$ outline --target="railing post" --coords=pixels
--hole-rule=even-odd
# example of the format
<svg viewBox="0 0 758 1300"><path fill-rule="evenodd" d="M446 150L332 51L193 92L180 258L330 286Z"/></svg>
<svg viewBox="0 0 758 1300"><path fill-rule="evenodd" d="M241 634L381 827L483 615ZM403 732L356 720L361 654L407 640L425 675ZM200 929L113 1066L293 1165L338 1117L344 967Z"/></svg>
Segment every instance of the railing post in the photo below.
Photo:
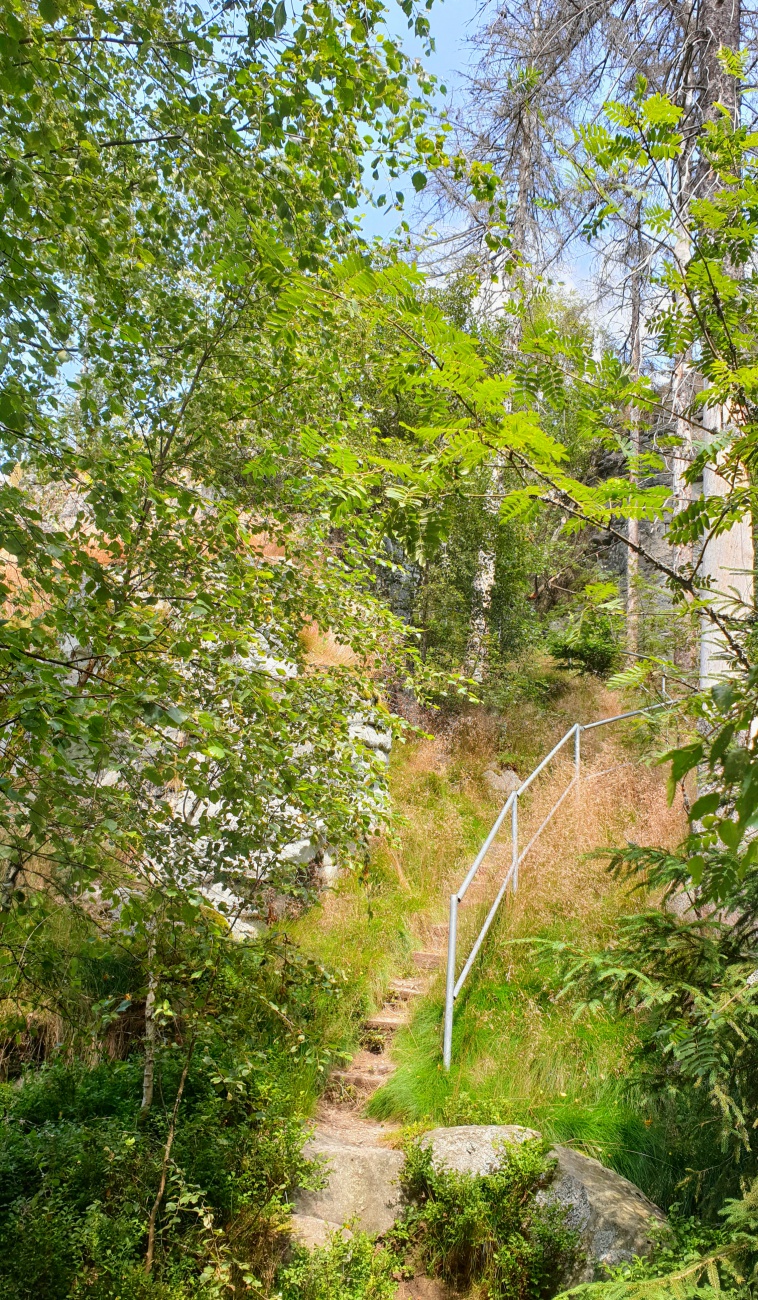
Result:
<svg viewBox="0 0 758 1300"><path fill-rule="evenodd" d="M519 860L518 841L518 794L515 792L513 800L511 817L512 851L512 891L515 895L518 887L518 864Z"/></svg>
<svg viewBox="0 0 758 1300"><path fill-rule="evenodd" d="M502 806L497 818L457 893L450 896L450 910L447 959L447 969L443 1043L444 1071L449 1071L451 1064L455 993L460 993L510 884L514 895L518 887L518 871L520 860L526 856L572 789L576 786L577 808L580 804L580 785L582 761L581 742L582 732L681 703L667 699L662 703L584 724L574 723L549 753ZM462 967L460 978L456 980L457 913L459 904L505 820L510 806L511 813L512 864L502 883L486 919ZM523 851L519 851L518 805L519 793L525 793L535 779L558 753L564 750L572 734L574 738L574 777L524 847Z"/></svg>
<svg viewBox="0 0 758 1300"><path fill-rule="evenodd" d="M443 1063L445 1071L449 1071L451 1062L454 1000L456 955L458 895L452 894L450 900L446 986L443 1047Z"/></svg>

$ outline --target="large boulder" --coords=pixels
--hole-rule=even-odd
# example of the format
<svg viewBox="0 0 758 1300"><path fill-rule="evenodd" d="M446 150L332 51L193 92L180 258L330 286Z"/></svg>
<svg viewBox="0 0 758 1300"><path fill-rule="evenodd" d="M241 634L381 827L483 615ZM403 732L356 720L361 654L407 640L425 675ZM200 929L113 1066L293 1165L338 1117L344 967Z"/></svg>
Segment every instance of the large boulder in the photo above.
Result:
<svg viewBox="0 0 758 1300"><path fill-rule="evenodd" d="M292 1242L311 1251L318 1248L325 1248L336 1235L349 1239L353 1236L351 1231L342 1225L334 1223L319 1217L297 1213L293 1213L289 1222L289 1229Z"/></svg>
<svg viewBox="0 0 758 1300"><path fill-rule="evenodd" d="M538 1193L538 1201L562 1205L567 1210L566 1225L579 1231L587 1260L573 1277L566 1279L566 1286L592 1280L607 1268L649 1253L653 1245L652 1228L665 1223L665 1216L635 1185L594 1159L558 1144L550 1153L558 1161L555 1176L549 1187ZM435 1167L482 1175L493 1171L504 1148L540 1136L533 1130L516 1126L471 1126L436 1129L422 1136L422 1145L430 1147Z"/></svg>
<svg viewBox="0 0 758 1300"><path fill-rule="evenodd" d="M566 1208L566 1225L579 1231L586 1258L573 1276L564 1279L565 1287L596 1278L607 1268L649 1253L653 1244L652 1227L666 1223L663 1214L635 1185L592 1158L558 1145L549 1153L558 1161L554 1179L537 1197L542 1204L558 1204ZM403 1213L404 1203L398 1179L405 1159L400 1151L369 1142L354 1143L332 1134L317 1131L305 1146L306 1155L323 1163L324 1187L315 1191L299 1191L295 1204L295 1236L307 1244L322 1244L337 1227L349 1223L371 1234L380 1235L386 1233ZM434 1166L481 1176L495 1169L504 1148L540 1136L533 1130L518 1126L469 1126L434 1129L423 1136L420 1143L431 1149Z"/></svg>
<svg viewBox="0 0 758 1300"><path fill-rule="evenodd" d="M318 1131L307 1143L304 1150L309 1159L318 1159L323 1166L324 1186L316 1191L299 1191L295 1203L296 1215L325 1221L330 1226L351 1222L367 1233L379 1235L386 1233L401 1215L404 1206L398 1178L404 1162L403 1153L383 1146L355 1145Z"/></svg>

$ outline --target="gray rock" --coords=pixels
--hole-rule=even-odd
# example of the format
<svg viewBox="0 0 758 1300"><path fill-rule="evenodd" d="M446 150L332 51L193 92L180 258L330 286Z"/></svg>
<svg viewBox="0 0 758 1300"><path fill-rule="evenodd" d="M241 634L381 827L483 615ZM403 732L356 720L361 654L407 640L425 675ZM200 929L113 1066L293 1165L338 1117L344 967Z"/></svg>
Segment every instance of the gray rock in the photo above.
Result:
<svg viewBox="0 0 758 1300"><path fill-rule="evenodd" d="M323 1188L313 1191L299 1191L295 1203L296 1214L320 1219L338 1225L354 1221L361 1230L378 1235L387 1232L400 1216L403 1208L403 1200L398 1180L404 1161L402 1152L383 1147L347 1144L324 1134L317 1134L306 1143L304 1150L309 1159L321 1156L325 1166L326 1183Z"/></svg>
<svg viewBox="0 0 758 1300"><path fill-rule="evenodd" d="M536 1197L542 1204L562 1204L567 1210L567 1225L579 1231L587 1259L576 1274L565 1280L566 1286L592 1280L610 1266L649 1254L653 1244L651 1227L665 1223L665 1216L635 1185L594 1159L562 1146L556 1146L550 1153L558 1162L554 1181ZM422 1144L431 1148L435 1166L480 1175L494 1169L504 1145L519 1143L539 1135L532 1130L515 1126L461 1126L433 1130L422 1137Z"/></svg>
<svg viewBox="0 0 758 1300"><path fill-rule="evenodd" d="M435 1167L480 1176L490 1173L497 1167L504 1145L517 1145L540 1136L536 1131L519 1126L470 1125L445 1128L439 1128L426 1133L421 1139L421 1147L431 1148Z"/></svg>
<svg viewBox="0 0 758 1300"><path fill-rule="evenodd" d="M483 776L484 781L492 792L506 797L521 787L521 781L517 773L510 769L501 770L492 768L484 771Z"/></svg>
<svg viewBox="0 0 758 1300"><path fill-rule="evenodd" d="M304 1214L294 1213L289 1220L289 1226L292 1242L311 1250L325 1247L336 1232L349 1240L352 1236L351 1231L337 1223L333 1223L321 1218Z"/></svg>
<svg viewBox="0 0 758 1300"><path fill-rule="evenodd" d="M553 1182L537 1194L538 1203L562 1205L567 1210L566 1223L579 1232L586 1257L573 1274L562 1281L566 1287L604 1275L607 1268L649 1253L653 1244L652 1227L666 1223L663 1214L633 1184L592 1158L558 1145L551 1152L558 1162ZM403 1212L404 1204L398 1179L404 1162L402 1153L382 1146L351 1143L321 1132L310 1139L305 1149L307 1156L323 1160L326 1182L322 1190L298 1192L292 1230L305 1245L323 1245L335 1228L350 1222L370 1234L385 1234ZM504 1148L540 1136L533 1130L517 1126L470 1126L436 1129L424 1135L420 1142L431 1149L436 1167L482 1176L494 1170Z"/></svg>
<svg viewBox="0 0 758 1300"><path fill-rule="evenodd" d="M335 882L340 873L340 869L339 864L328 852L324 852L318 874L319 883L323 887L329 887Z"/></svg>
<svg viewBox="0 0 758 1300"><path fill-rule="evenodd" d="M376 728L368 724L360 722L354 722L349 725L349 734L351 739L358 740L365 744L370 749L389 753L392 746L392 736L391 732L380 731Z"/></svg>
<svg viewBox="0 0 758 1300"><path fill-rule="evenodd" d="M558 1157L558 1169L552 1186L537 1196L547 1203L559 1203L568 1209L566 1224L579 1230L588 1261L570 1282L590 1281L605 1274L605 1269L650 1253L654 1244L654 1229L667 1223L664 1214L632 1183L592 1158L565 1147L557 1146L552 1153Z"/></svg>
<svg viewBox="0 0 758 1300"><path fill-rule="evenodd" d="M298 865L306 865L316 857L317 847L311 838L295 841L282 847L278 854L280 860L286 863Z"/></svg>

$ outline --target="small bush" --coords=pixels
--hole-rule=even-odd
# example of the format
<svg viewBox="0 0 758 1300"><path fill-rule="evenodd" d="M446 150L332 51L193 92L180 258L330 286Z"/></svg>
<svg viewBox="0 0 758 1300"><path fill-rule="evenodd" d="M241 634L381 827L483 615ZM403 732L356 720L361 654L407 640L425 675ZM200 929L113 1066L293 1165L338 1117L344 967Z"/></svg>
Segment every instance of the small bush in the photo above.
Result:
<svg viewBox="0 0 758 1300"><path fill-rule="evenodd" d="M280 1271L277 1278L276 1300L392 1300L396 1292L397 1282L393 1276L394 1259L389 1251L376 1247L367 1234L357 1233L350 1240L336 1233L328 1245L312 1252L298 1251L293 1263Z"/></svg>
<svg viewBox="0 0 758 1300"><path fill-rule="evenodd" d="M542 1300L555 1294L581 1258L578 1233L567 1228L564 1208L538 1204L535 1194L549 1183L555 1163L546 1156L546 1144L538 1139L504 1151L494 1171L484 1177L434 1169L431 1152L415 1143L409 1147L402 1177L404 1192L414 1206L393 1236L398 1245L405 1243L425 1272L461 1287L483 1284L490 1300Z"/></svg>
<svg viewBox="0 0 758 1300"><path fill-rule="evenodd" d="M553 630L548 637L549 649L561 666L602 677L608 676L618 666L622 627L621 616L621 605L615 583L589 583L583 592L584 606L579 615L573 615L562 628Z"/></svg>
<svg viewBox="0 0 758 1300"><path fill-rule="evenodd" d="M273 1049L257 1061L232 1095L213 1081L240 1061L221 1061L221 1043L214 1059L196 1060L188 1079L159 1226L159 1248L152 1277L144 1276L146 1225L160 1175L167 1116L159 1103L147 1123L136 1124L142 1061L104 1062L91 1069L59 1061L27 1073L19 1084L0 1087L0 1300L65 1300L74 1295L100 1300L207 1300L227 1292L236 1268L266 1275L287 1186L308 1184L311 1169L300 1153L304 1134L282 1056ZM161 1060L158 1092L171 1102L181 1061Z"/></svg>

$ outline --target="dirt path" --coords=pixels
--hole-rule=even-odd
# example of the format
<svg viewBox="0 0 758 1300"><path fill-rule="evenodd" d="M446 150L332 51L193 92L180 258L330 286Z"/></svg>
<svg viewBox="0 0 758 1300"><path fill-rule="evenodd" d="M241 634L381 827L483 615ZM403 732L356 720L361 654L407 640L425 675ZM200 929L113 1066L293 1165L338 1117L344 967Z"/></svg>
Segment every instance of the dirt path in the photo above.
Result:
<svg viewBox="0 0 758 1300"><path fill-rule="evenodd" d="M370 1119L365 1114L366 1101L395 1073L392 1046L396 1032L412 1020L415 1004L443 974L446 960L448 926L441 922L430 924L421 914L416 918L424 946L413 953L415 977L391 980L383 1007L362 1024L362 1047L346 1068L335 1070L317 1110L311 1144L311 1155L325 1158L331 1171L325 1190L299 1203L292 1221L294 1237L310 1247L323 1245L351 1215L344 1204L348 1191L368 1230L381 1234L388 1207L381 1203L378 1185L396 1186L403 1157L397 1149L399 1126ZM681 805L668 809L661 772L636 762L614 736L598 736L588 749L580 786L569 795L520 868L518 893L505 898L509 928L516 933L556 916L587 915L605 906L611 886L603 860L586 856L599 847L610 847L632 839L639 843L676 843L684 826ZM459 969L511 863L510 827L505 825L468 892L459 914ZM545 774L519 805L520 846L525 846L573 775L571 764L560 764ZM419 1276L400 1284L396 1300L452 1300L453 1294L438 1282ZM456 888L465 873L465 866L458 880L441 881L438 916L446 909L445 887Z"/></svg>
<svg viewBox="0 0 758 1300"><path fill-rule="evenodd" d="M605 859L591 856L599 848L609 848L631 839L638 843L676 843L685 827L681 800L668 808L661 773L636 761L612 733L595 733L578 787L569 794L520 867L518 894L508 893L503 903L514 931L534 925L558 913L565 916L603 908L609 885ZM427 944L413 954L417 977L391 981L386 1002L378 1013L363 1022L363 1047L346 1068L334 1071L316 1116L316 1133L358 1145L386 1142L396 1129L366 1118L362 1112L368 1099L393 1074L392 1043L396 1032L411 1021L414 1005L445 967L448 925L438 923L426 926ZM512 858L509 823L497 838L464 899L459 912L459 969L508 869ZM573 763L556 763L520 803L519 846L525 846L573 776Z"/></svg>
<svg viewBox="0 0 758 1300"><path fill-rule="evenodd" d="M356 1054L347 1068L333 1071L330 1077L330 1085L316 1112L315 1137L330 1138L356 1146L377 1145L392 1138L398 1127L368 1119L363 1112L367 1100L394 1072L397 1067L391 1056L392 1042L397 1031L411 1021L414 1002L426 993L433 973L444 965L447 940L447 926L431 926L430 945L412 954L419 976L413 979L396 979L390 982L387 1000L379 1012L365 1020L363 1026L364 1041L371 1043Z"/></svg>

